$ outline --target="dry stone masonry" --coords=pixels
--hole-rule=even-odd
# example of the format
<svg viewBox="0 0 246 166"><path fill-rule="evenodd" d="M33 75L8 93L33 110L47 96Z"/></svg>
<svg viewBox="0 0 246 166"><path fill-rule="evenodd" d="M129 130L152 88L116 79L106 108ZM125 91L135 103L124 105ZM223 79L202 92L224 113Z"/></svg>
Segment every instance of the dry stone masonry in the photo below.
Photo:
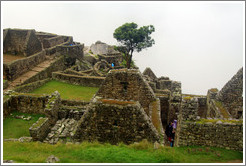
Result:
<svg viewBox="0 0 246 166"><path fill-rule="evenodd" d="M224 87L220 90L217 96L218 100L222 102L231 115L235 118L240 118L243 114L242 115L243 109L243 69L242 67L231 79L231 80L226 83Z"/></svg>
<svg viewBox="0 0 246 166"><path fill-rule="evenodd" d="M30 140L54 144L59 141L66 142L91 141L108 142L114 144L121 142L128 144L140 141L145 139L156 144L162 144L166 142L163 130L167 124L175 119L178 121L175 137L175 146L189 146L193 145L206 146L213 146L242 151L243 147L243 76L243 67L225 85L220 91L215 88L209 89L206 96L182 94L181 82L172 80L163 76L158 78L148 66L143 73L136 69L126 69L121 66L123 58L120 52L116 51L115 47L99 41L89 47L74 41L72 36L63 36L45 32L36 32L35 30L3 29L3 60L3 75L9 87L4 88L3 113L3 118L10 116L12 111L17 111L25 113L37 113L46 115L31 126L29 130L31 136ZM28 93L50 81L55 80L77 85L99 87L99 89L90 102L67 100L62 100L58 91L52 94L35 95ZM110 66L114 62L114 67Z"/></svg>

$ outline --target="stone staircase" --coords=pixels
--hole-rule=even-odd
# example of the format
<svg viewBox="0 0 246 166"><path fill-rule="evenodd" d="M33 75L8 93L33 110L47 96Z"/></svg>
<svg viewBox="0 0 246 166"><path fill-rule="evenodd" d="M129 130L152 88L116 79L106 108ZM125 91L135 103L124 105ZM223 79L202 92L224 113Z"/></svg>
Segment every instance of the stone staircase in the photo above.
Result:
<svg viewBox="0 0 246 166"><path fill-rule="evenodd" d="M12 81L9 81L9 83L8 88L4 89L4 91L11 90L20 85L28 79L40 72L49 66L50 66L51 63L55 61L54 55L50 55L52 56L47 56L45 61L44 61L37 65L33 68L31 69L27 72L19 76L19 77Z"/></svg>

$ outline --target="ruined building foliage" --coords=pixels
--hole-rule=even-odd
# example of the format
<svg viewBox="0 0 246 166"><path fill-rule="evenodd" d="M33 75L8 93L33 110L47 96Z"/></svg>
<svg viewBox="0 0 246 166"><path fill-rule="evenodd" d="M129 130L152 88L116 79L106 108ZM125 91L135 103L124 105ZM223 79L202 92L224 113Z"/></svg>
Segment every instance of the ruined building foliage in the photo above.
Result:
<svg viewBox="0 0 246 166"><path fill-rule="evenodd" d="M159 77L148 67L141 73L137 68L131 69L125 69L122 65L122 55L111 46L99 41L89 46L73 41L72 36L64 36L32 30L12 29L5 29L3 33L4 54L3 59L4 90L3 117L6 118L13 111L44 114L46 118L41 118L28 129L33 141L40 141L52 144L62 141L80 142L86 140L91 141L108 142L115 144L122 142L129 144L146 139L150 142L166 143L166 136L163 130L173 120L178 120L175 138L175 146L184 146L199 145L221 147L237 150L243 150L243 67L225 85L220 91L215 88L209 89L206 96L200 95L182 94L181 82L172 80L165 76ZM51 94L36 95L29 93L45 84L51 80L56 80L82 86L98 87L99 89L90 102L70 100L63 100L58 91Z"/></svg>

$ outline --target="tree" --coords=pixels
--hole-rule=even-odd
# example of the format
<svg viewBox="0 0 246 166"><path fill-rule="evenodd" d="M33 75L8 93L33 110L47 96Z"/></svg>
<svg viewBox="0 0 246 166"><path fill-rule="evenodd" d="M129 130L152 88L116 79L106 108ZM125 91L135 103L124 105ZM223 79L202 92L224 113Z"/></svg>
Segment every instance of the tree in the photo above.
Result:
<svg viewBox="0 0 246 166"><path fill-rule="evenodd" d="M143 26L138 29L137 30L138 26L137 24L132 22L133 23L126 23L116 29L113 35L116 40L121 43L121 46L119 47L119 51L123 52L125 56L127 64L127 68L129 69L131 65L133 52L135 51L139 52L146 48L151 47L154 43L155 45L154 39L151 39L150 34L155 31L155 29L153 25Z"/></svg>

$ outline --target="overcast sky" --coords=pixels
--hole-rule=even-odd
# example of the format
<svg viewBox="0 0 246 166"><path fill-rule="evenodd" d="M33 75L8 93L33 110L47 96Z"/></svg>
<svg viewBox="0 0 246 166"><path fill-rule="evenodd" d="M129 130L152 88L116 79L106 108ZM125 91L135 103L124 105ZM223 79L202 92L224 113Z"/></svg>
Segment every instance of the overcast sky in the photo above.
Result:
<svg viewBox="0 0 246 166"><path fill-rule="evenodd" d="M244 64L245 8L245 2L189 2L187 1L181 2L89 2L8 2L1 2L2 29L10 28L34 29L37 31L41 31L65 35L73 36L74 40L88 46L94 43L98 40L111 44L118 44L113 37L113 33L116 28L127 22L136 22L139 26L150 25L154 25L155 31L152 35L156 44L152 47L139 53L134 53L134 60L142 73L146 67L150 67L158 77L163 76L167 76L172 80L181 81L183 93L206 95L208 89L213 88L221 89Z"/></svg>

